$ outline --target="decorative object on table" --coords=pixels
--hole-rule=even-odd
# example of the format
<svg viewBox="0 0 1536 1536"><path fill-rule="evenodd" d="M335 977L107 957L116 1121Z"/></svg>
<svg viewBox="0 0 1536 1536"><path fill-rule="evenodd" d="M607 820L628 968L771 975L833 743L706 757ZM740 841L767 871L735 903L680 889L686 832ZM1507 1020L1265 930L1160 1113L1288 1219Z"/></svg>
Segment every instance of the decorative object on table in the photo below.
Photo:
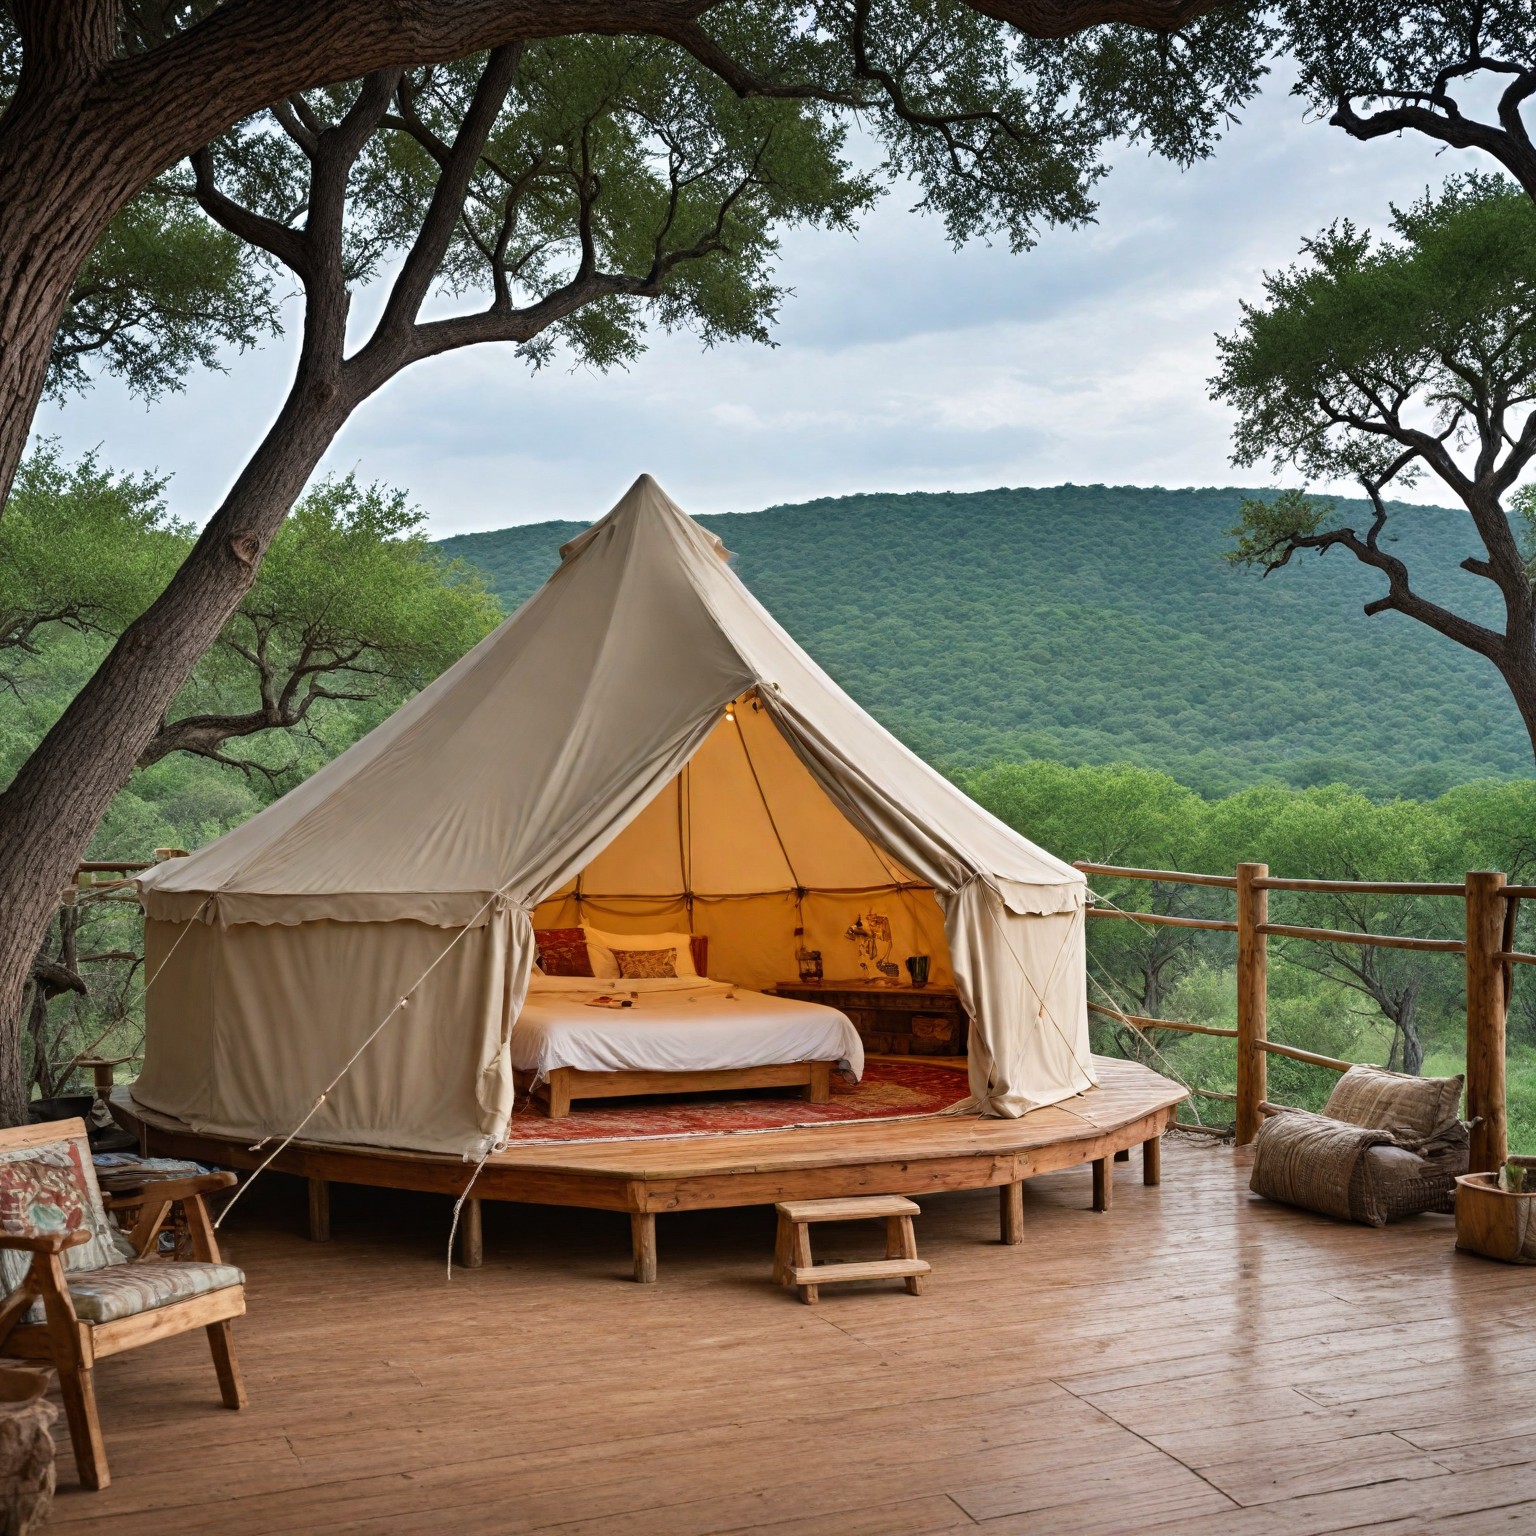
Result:
<svg viewBox="0 0 1536 1536"><path fill-rule="evenodd" d="M1456 1248L1504 1262L1527 1265L1536 1264L1536 1157L1511 1158L1495 1173L1463 1174L1457 1181L1456 1214Z"/></svg>
<svg viewBox="0 0 1536 1536"><path fill-rule="evenodd" d="M47 1369L13 1366L0 1368L0 1531L7 1536L23 1536L42 1527L51 1509L55 1488L55 1445L51 1430L59 1412L45 1397L50 1375Z"/></svg>
<svg viewBox="0 0 1536 1536"><path fill-rule="evenodd" d="M878 1055L965 1056L968 1050L968 1017L954 988L930 985L920 988L891 988L872 981L830 979L815 986L783 981L766 990L776 995L825 1004L842 1012L854 1025L867 1052Z"/></svg>
<svg viewBox="0 0 1536 1536"><path fill-rule="evenodd" d="M796 946L795 956L798 976L803 983L819 983L823 977L822 951L805 947L803 927L797 926L794 931Z"/></svg>
<svg viewBox="0 0 1536 1536"><path fill-rule="evenodd" d="M906 956L905 965L913 987L919 988L927 986L930 970L930 957L925 954Z"/></svg>
<svg viewBox="0 0 1536 1536"><path fill-rule="evenodd" d="M871 911L857 916L854 923L846 930L846 937L854 942L861 974L871 985L884 985L900 977L900 968L890 958L892 947L892 934L888 916Z"/></svg>

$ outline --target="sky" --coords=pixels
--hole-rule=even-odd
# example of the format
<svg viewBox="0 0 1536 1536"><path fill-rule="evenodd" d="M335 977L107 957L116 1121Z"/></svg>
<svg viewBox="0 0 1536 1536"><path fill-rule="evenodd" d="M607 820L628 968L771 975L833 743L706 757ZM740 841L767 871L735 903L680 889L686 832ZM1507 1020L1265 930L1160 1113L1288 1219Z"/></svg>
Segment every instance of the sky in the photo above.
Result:
<svg viewBox="0 0 1536 1536"><path fill-rule="evenodd" d="M1340 216L1382 229L1392 202L1405 202L1476 162L1409 137L1361 144L1305 114L1303 104L1275 80L1208 160L1185 172L1134 149L1122 150L1101 187L1095 225L1047 232L1031 253L978 244L952 250L938 222L911 212L911 189L895 187L856 235L792 232L783 243L780 278L792 289L770 347L745 343L704 350L692 336L659 334L630 370L603 375L558 363L536 375L507 348L479 347L422 363L398 377L352 417L320 468L404 487L439 536L517 523L601 516L640 472L650 472L690 512L739 511L859 492L1105 483L1174 486L1267 483L1272 475L1229 466L1230 412L1206 398L1217 333L1232 331L1242 298L1258 299L1262 274L1294 259L1300 240ZM172 510L195 522L208 517L275 415L291 376L292 351L280 341L190 378L185 391L146 408L113 381L38 414L36 432L59 437L71 455L95 448L112 467L168 473Z"/></svg>

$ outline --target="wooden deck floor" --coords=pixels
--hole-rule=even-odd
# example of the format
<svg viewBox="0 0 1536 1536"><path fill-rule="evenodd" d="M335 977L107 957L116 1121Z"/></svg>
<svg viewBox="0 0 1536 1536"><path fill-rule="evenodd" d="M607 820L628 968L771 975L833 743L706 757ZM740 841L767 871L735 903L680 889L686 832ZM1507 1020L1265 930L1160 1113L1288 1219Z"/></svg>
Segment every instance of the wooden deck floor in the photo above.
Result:
<svg viewBox="0 0 1536 1536"><path fill-rule="evenodd" d="M1430 1216L1376 1232L1256 1202L1233 1151L1169 1138L1160 1189L1120 1180L1112 1212L1092 1214L1087 1166L1041 1176L1025 1186L1026 1243L996 1243L996 1196L982 1189L925 1197L917 1235L934 1272L919 1299L893 1287L831 1291L812 1309L771 1285L772 1212L760 1207L662 1216L667 1263L656 1286L627 1285L621 1213L488 1206L485 1267L446 1278L444 1196L338 1188L332 1243L307 1242L303 1185L276 1176L241 1205L224 1237L249 1276L250 1315L237 1328L253 1404L243 1415L221 1411L201 1341L181 1337L102 1364L98 1384L114 1483L104 1494L80 1493L65 1458L53 1528L141 1536L557 1532L559 1536L903 1536L939 1532L1296 1536L1362 1530L1431 1536L1536 1530L1536 1346L1529 1325L1536 1274L1455 1254L1450 1220ZM870 1237L853 1229L817 1235L819 1257L851 1256Z"/></svg>

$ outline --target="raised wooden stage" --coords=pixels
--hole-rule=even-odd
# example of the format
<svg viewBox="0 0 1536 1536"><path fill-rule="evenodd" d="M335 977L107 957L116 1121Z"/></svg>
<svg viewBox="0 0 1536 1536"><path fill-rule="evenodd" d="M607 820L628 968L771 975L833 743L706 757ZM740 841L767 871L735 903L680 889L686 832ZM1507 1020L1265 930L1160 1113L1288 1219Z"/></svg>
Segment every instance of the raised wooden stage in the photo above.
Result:
<svg viewBox="0 0 1536 1536"><path fill-rule="evenodd" d="M472 1268L481 1261L479 1201L490 1200L625 1211L630 1213L635 1280L651 1283L656 1277L656 1215L665 1212L755 1205L857 1193L915 1194L998 1187L1002 1242L1022 1242L1022 1184L1036 1175L1092 1161L1094 1209L1109 1209L1114 1156L1142 1145L1144 1182L1155 1185L1160 1177L1159 1140L1187 1093L1176 1084L1136 1064L1098 1056L1099 1087L1016 1120L947 1116L680 1139L542 1144L493 1154L480 1173L465 1211L461 1259ZM334 1182L460 1195L473 1171L463 1160L449 1156L295 1141L274 1160L275 1170L309 1179L311 1236L329 1236L328 1185ZM112 1107L119 1122L139 1135L145 1153L209 1162L225 1168L252 1169L264 1158L241 1139L200 1134L172 1118L136 1105L127 1087L115 1092Z"/></svg>

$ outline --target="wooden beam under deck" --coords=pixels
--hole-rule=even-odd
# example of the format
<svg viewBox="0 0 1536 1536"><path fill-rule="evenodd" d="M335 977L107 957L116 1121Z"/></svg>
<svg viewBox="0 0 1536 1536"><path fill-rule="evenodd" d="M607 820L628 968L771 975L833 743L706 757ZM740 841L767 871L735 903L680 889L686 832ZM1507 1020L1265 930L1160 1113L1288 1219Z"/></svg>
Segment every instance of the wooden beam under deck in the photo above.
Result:
<svg viewBox="0 0 1536 1536"><path fill-rule="evenodd" d="M1100 1086L1015 1120L939 1115L913 1119L826 1125L755 1134L640 1141L544 1143L510 1148L489 1158L475 1181L476 1199L623 1211L650 1220L632 1222L636 1279L654 1280L656 1264L655 1214L861 1194L921 1194L1006 1186L1085 1162L1106 1163L1119 1151L1157 1140L1171 1123L1185 1090L1139 1065L1111 1058L1094 1058ZM462 1159L446 1155L343 1147L296 1141L273 1162L274 1169L309 1179L460 1195L472 1169ZM129 1090L119 1089L112 1104L119 1120L137 1132L149 1152L249 1170L261 1160L240 1138L209 1136L132 1102ZM1007 1206L1001 1216L1003 1242L1018 1241Z"/></svg>

